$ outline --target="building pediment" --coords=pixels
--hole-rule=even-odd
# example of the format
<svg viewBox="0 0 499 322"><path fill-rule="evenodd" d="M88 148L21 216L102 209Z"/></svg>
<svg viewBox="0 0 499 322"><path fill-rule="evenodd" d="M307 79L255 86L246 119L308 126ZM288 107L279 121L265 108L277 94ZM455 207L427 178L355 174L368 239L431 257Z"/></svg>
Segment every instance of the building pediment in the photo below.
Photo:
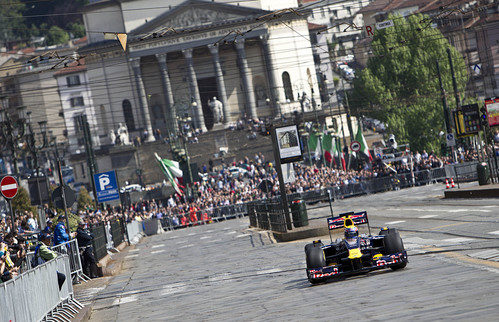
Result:
<svg viewBox="0 0 499 322"><path fill-rule="evenodd" d="M130 33L133 35L141 35L151 33L167 33L189 29L203 28L215 25L224 25L243 20L250 20L270 13L264 10L214 2L195 0L188 0L171 10L165 13L137 28Z"/></svg>

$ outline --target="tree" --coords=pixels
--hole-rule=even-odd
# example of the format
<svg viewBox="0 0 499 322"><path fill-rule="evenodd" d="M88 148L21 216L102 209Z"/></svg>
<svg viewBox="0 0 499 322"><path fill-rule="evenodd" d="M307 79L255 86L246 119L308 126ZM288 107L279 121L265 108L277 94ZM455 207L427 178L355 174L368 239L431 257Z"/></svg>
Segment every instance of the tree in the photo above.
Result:
<svg viewBox="0 0 499 322"><path fill-rule="evenodd" d="M17 2L10 2L8 3L2 3L0 6L0 47L5 46L9 47L9 42L17 41L25 37L27 33L26 30L25 22L23 18L23 12L25 8L24 4Z"/></svg>
<svg viewBox="0 0 499 322"><path fill-rule="evenodd" d="M52 26L48 31L46 37L46 43L48 46L61 44L65 43L69 41L69 34L65 31L59 27L55 26Z"/></svg>
<svg viewBox="0 0 499 322"><path fill-rule="evenodd" d="M17 195L12 199L12 205L14 212L21 212L28 211L32 212L36 215L36 207L32 206L31 203L30 197L27 191L27 190L22 187L19 187Z"/></svg>
<svg viewBox="0 0 499 322"><path fill-rule="evenodd" d="M90 195L85 187L82 187L79 193L77 201L77 209L78 211L85 210L89 208L93 208L94 204L94 203Z"/></svg>
<svg viewBox="0 0 499 322"><path fill-rule="evenodd" d="M86 33L84 25L79 23L69 23L67 26L67 28L73 36L75 38L80 38L84 37Z"/></svg>
<svg viewBox="0 0 499 322"><path fill-rule="evenodd" d="M399 16L389 16L395 25L375 32L372 42L372 55L369 59L366 68L360 72L354 82L354 87L351 102L353 112L359 115L367 115L378 119L385 123L388 131L396 136L398 142L410 143L413 150L436 150L440 148L438 132L442 131L446 132L443 109L435 62L439 60L444 87L447 93L453 93L451 73L446 49L450 47L459 92L463 94L468 78L464 60L454 47L450 46L448 42L439 30L426 26L427 22L423 22L423 15L412 15L406 19ZM447 99L449 107L455 107L454 95L449 95Z"/></svg>

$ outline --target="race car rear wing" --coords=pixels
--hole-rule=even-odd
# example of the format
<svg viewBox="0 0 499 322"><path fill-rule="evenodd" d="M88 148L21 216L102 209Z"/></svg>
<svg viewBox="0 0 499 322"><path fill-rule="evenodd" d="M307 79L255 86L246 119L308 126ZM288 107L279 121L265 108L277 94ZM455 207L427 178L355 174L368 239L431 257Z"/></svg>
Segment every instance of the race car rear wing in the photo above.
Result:
<svg viewBox="0 0 499 322"><path fill-rule="evenodd" d="M356 225L367 224L370 236L371 232L367 212L363 211L364 212L357 212L359 213L351 212L341 214L337 217L327 218L330 238L332 243L331 229L332 230L341 228L352 225L352 224Z"/></svg>

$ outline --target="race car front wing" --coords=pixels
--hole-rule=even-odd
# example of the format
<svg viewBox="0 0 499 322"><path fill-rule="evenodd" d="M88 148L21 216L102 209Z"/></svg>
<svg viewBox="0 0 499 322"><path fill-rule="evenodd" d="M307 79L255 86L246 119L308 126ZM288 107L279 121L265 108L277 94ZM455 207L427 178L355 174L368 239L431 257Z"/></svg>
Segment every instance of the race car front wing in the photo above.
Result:
<svg viewBox="0 0 499 322"><path fill-rule="evenodd" d="M390 267L400 263L408 261L407 254L404 250L404 252L379 257L379 258L373 261L373 266L365 266L361 268L353 270L341 271L339 265L324 266L326 267L311 269L307 269L307 272L310 279L317 280L326 279L332 277L349 276Z"/></svg>

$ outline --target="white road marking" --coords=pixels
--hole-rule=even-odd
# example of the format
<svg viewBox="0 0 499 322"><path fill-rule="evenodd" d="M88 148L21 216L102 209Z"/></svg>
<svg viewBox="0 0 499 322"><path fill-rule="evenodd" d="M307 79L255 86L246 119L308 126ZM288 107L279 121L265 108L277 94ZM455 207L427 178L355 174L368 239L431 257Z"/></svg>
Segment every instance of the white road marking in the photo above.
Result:
<svg viewBox="0 0 499 322"><path fill-rule="evenodd" d="M207 230L206 233L210 233L214 231L212 230Z"/></svg>
<svg viewBox="0 0 499 322"><path fill-rule="evenodd" d="M227 232L227 234L234 234L238 232L235 231L229 231L231 232Z"/></svg>
<svg viewBox="0 0 499 322"><path fill-rule="evenodd" d="M177 244L182 244L186 241L179 241L177 242L175 243Z"/></svg>
<svg viewBox="0 0 499 322"><path fill-rule="evenodd" d="M491 205L487 205L489 206L480 206L483 208L492 208L499 207L499 206Z"/></svg>
<svg viewBox="0 0 499 322"><path fill-rule="evenodd" d="M231 275L230 273L221 273L223 274L219 274L212 276L209 277L209 281L212 282L217 282L225 280L230 279Z"/></svg>
<svg viewBox="0 0 499 322"><path fill-rule="evenodd" d="M128 252L137 252L140 250L137 248L133 248L135 249L132 249Z"/></svg>
<svg viewBox="0 0 499 322"><path fill-rule="evenodd" d="M157 248L165 246L165 244L159 244L152 246L152 248Z"/></svg>
<svg viewBox="0 0 499 322"><path fill-rule="evenodd" d="M499 235L499 230L497 231L493 231L488 233L488 234Z"/></svg>
<svg viewBox="0 0 499 322"><path fill-rule="evenodd" d="M211 238L211 236L204 236L200 238L201 240Z"/></svg>
<svg viewBox="0 0 499 322"><path fill-rule="evenodd" d="M235 237L236 238L240 238L245 237L250 235L247 234L242 234Z"/></svg>
<svg viewBox="0 0 499 322"><path fill-rule="evenodd" d="M273 268L273 269L264 270L256 272L256 275L263 275L275 273L282 272L282 269L277 268Z"/></svg>
<svg viewBox="0 0 499 322"><path fill-rule="evenodd" d="M498 257L499 255L499 250L495 249L491 249L489 250L481 251L476 253L470 254L468 256L477 258L487 260L491 258Z"/></svg>
<svg viewBox="0 0 499 322"><path fill-rule="evenodd" d="M186 248L194 246L194 244L187 244L189 245L185 245L178 248Z"/></svg>
<svg viewBox="0 0 499 322"><path fill-rule="evenodd" d="M157 251L152 251L151 254L156 254L161 253L166 251L164 250L155 250Z"/></svg>
<svg viewBox="0 0 499 322"><path fill-rule="evenodd" d="M116 299L114 301L112 305L120 305L122 304L134 302L138 300L138 296L136 295L131 295L133 296L124 297Z"/></svg>
<svg viewBox="0 0 499 322"><path fill-rule="evenodd" d="M182 283L174 283L176 284L165 285L163 288L163 289L160 294L161 296L174 294L177 293L184 291L187 287L186 284Z"/></svg>
<svg viewBox="0 0 499 322"><path fill-rule="evenodd" d="M463 237L459 237L455 238L452 238L441 240L445 242L458 243L465 242L475 240L475 239Z"/></svg>
<svg viewBox="0 0 499 322"><path fill-rule="evenodd" d="M386 225L390 225L402 223L407 222L405 221L391 221L393 222L388 222L384 224Z"/></svg>
<svg viewBox="0 0 499 322"><path fill-rule="evenodd" d="M423 219L436 217L439 215L426 215L422 216L418 217L418 218Z"/></svg>
<svg viewBox="0 0 499 322"><path fill-rule="evenodd" d="M174 236L170 237L170 239L180 238L178 237L180 236Z"/></svg>
<svg viewBox="0 0 499 322"><path fill-rule="evenodd" d="M191 236L195 235L195 233L190 233L186 236Z"/></svg>
<svg viewBox="0 0 499 322"><path fill-rule="evenodd" d="M216 240L212 240L208 241L213 243L214 242L219 242L223 240L221 239L217 239Z"/></svg>
<svg viewBox="0 0 499 322"><path fill-rule="evenodd" d="M133 258L138 257L138 254L133 254L125 256L125 259Z"/></svg>

